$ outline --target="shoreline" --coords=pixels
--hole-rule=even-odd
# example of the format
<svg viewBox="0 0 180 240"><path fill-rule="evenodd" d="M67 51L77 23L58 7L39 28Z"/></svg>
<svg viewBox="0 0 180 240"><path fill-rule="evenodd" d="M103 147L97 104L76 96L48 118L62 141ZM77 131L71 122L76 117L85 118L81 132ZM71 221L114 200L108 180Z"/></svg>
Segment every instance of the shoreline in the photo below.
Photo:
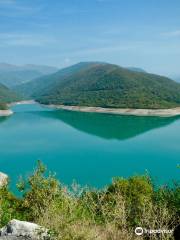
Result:
<svg viewBox="0 0 180 240"><path fill-rule="evenodd" d="M34 104L37 103L33 100L28 100L24 101L14 102L7 104L7 105L9 108L16 105L30 104ZM12 115L13 113L14 112L10 109L5 109L7 110L0 110L0 117L7 117Z"/></svg>
<svg viewBox="0 0 180 240"><path fill-rule="evenodd" d="M148 116L167 117L180 116L180 107L169 109L139 109L121 108L110 108L94 107L78 106L74 106L56 105L44 105L50 108L67 110L70 111L88 112L95 113L116 114L117 115L136 116Z"/></svg>
<svg viewBox="0 0 180 240"><path fill-rule="evenodd" d="M121 108L106 108L98 107L78 106L59 105L49 104L51 105L41 104L33 100L25 100L23 101L13 102L7 105L9 107L16 106L14 105L33 104L39 104L42 106L47 107L53 109L60 109L70 111L86 112L93 113L116 114L115 115L135 116L146 116L167 117L171 117L180 116L180 107L173 108L167 109L141 109ZM10 108L6 110L0 110L0 117L12 116L13 112Z"/></svg>
<svg viewBox="0 0 180 240"><path fill-rule="evenodd" d="M8 106L9 107L17 105L24 105L29 104L33 104L38 103L36 101L32 100L24 100L22 101L14 102L7 104Z"/></svg>
<svg viewBox="0 0 180 240"><path fill-rule="evenodd" d="M0 117L7 117L12 115L13 113L13 111L9 109L5 110L0 110Z"/></svg>

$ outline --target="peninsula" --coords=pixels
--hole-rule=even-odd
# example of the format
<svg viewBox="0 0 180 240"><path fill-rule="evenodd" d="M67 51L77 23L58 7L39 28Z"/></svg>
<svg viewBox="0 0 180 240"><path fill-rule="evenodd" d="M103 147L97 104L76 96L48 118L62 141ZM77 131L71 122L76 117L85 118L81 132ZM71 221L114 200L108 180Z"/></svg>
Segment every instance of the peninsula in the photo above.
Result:
<svg viewBox="0 0 180 240"><path fill-rule="evenodd" d="M147 72L137 71L125 68L113 64L96 62L82 62L60 70L56 73L39 78L25 84L18 86L15 90L24 96L30 99L33 99L41 104L54 106L57 108L61 108L69 110L87 111L94 112L101 112L108 113L149 116L170 116L179 115L180 110L180 84L166 77L148 73Z"/></svg>

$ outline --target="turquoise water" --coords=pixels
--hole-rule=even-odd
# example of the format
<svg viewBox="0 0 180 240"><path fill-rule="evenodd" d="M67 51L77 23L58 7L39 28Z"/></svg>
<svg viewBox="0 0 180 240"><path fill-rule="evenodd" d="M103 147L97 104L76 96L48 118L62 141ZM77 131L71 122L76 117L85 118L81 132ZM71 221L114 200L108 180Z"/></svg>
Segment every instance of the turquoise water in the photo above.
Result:
<svg viewBox="0 0 180 240"><path fill-rule="evenodd" d="M13 108L15 114L7 118L0 118L0 171L7 173L11 179L13 189L15 189L15 183L20 175L29 175L35 166L38 159L42 160L48 167L49 170L56 173L60 181L66 184L71 184L74 179L81 185L88 185L99 188L104 186L111 182L112 177L119 176L127 177L136 174L142 174L148 171L149 173L158 184L163 184L168 183L172 180L180 180L180 171L177 167L180 162L180 118L139 117L110 115L102 114L73 112L60 110L56 111L49 110L38 105L20 105Z"/></svg>

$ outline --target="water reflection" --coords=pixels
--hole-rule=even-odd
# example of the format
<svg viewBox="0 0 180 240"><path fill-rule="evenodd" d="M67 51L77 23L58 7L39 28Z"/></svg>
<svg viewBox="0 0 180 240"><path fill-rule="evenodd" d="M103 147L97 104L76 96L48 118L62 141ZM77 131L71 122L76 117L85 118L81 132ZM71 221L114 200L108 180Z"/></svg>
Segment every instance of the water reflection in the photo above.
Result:
<svg viewBox="0 0 180 240"><path fill-rule="evenodd" d="M86 133L100 137L106 139L112 139L123 140L132 138L136 136L144 133L151 130L159 128L164 127L172 123L178 119L180 119L179 117L170 117L166 118L158 117L146 117L126 116L112 115L106 114L75 112L71 111L59 110L60 111L46 112L40 112L39 114L44 117L53 118L58 119L78 130Z"/></svg>
<svg viewBox="0 0 180 240"><path fill-rule="evenodd" d="M4 122L8 119L10 118L8 117L0 117L0 124Z"/></svg>

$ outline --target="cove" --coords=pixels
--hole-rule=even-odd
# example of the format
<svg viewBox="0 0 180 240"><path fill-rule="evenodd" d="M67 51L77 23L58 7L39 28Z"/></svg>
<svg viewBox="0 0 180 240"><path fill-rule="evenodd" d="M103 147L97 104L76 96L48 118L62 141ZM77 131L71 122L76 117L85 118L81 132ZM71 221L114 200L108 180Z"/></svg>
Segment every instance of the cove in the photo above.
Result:
<svg viewBox="0 0 180 240"><path fill-rule="evenodd" d="M7 173L10 177L12 190L16 191L15 183L21 175L25 176L29 175L36 166L37 160L41 160L48 168L51 172L55 172L58 179L63 183L69 185L75 180L82 186L87 185L97 188L101 188L110 183L113 177L119 176L126 177L138 174L143 174L147 171L157 184L167 184L173 180L180 181L180 170L176 167L180 162L180 117L174 117L165 118L157 117L145 117L123 116L93 113L74 112L62 110L57 111L48 109L36 104L30 105L18 105L13 107L14 115L6 118L0 118L0 171Z"/></svg>

